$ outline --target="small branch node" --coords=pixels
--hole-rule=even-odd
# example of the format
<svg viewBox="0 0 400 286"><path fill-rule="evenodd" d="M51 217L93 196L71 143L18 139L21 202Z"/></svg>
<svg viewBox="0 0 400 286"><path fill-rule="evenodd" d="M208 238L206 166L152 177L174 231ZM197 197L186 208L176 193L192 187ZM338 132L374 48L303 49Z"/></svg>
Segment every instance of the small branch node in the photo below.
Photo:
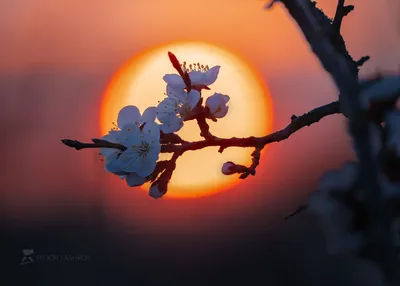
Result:
<svg viewBox="0 0 400 286"><path fill-rule="evenodd" d="M369 60L370 60L370 56L364 56L357 61L356 62L357 67L361 67L363 65Z"/></svg>

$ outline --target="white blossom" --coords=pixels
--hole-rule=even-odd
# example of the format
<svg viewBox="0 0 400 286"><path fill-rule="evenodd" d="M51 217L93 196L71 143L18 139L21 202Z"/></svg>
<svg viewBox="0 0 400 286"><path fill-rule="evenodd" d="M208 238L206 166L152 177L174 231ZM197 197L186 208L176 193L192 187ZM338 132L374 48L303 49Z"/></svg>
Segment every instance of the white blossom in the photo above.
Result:
<svg viewBox="0 0 400 286"><path fill-rule="evenodd" d="M192 86L207 86L213 84L216 80L219 74L220 66L215 66L210 69L206 67L195 69L195 67L191 68L187 68L185 62L182 67L183 71L187 71L189 75L191 82ZM168 85L172 85L178 87L182 89L186 87L186 86L181 76L177 74L166 74L163 78Z"/></svg>
<svg viewBox="0 0 400 286"><path fill-rule="evenodd" d="M136 173L130 173L124 177L128 186L133 187L140 186L144 184L147 180L147 178L141 176Z"/></svg>
<svg viewBox="0 0 400 286"><path fill-rule="evenodd" d="M148 107L141 116L139 109L135 106L126 106L120 110L118 117L118 128L111 129L108 134L102 137L103 140L114 143L118 143L124 145L128 149L124 151L114 148L100 148L100 152L105 158L105 167L106 171L119 175L121 179L126 180L127 184L132 187L144 184L147 180L147 176L154 170L160 149L159 134L159 127L154 121L156 117L156 107ZM142 130L138 127L144 125Z"/></svg>
<svg viewBox="0 0 400 286"><path fill-rule="evenodd" d="M117 136L117 140L127 148L118 158L121 163L121 167L122 171L130 173L133 172L143 177L149 176L155 168L161 148L160 141L160 130L158 125L154 122L146 122L146 123L141 131L135 123L124 125L121 131Z"/></svg>
<svg viewBox="0 0 400 286"><path fill-rule="evenodd" d="M133 123L139 126L147 122L152 122L155 120L157 111L155 107L150 107L146 109L143 113L143 115L141 115L139 109L135 106L124 106L120 111L118 115L118 121L117 119L118 126L121 130L124 125Z"/></svg>
<svg viewBox="0 0 400 286"><path fill-rule="evenodd" d="M227 104L230 99L230 97L229 96L218 93L214 93L212 96L208 97L206 101L206 105L209 109L211 114L212 115L217 118L222 118L227 114L228 110L228 108Z"/></svg>
<svg viewBox="0 0 400 286"><path fill-rule="evenodd" d="M195 90L191 90L190 92L186 92L185 90L175 86L167 85L167 97L158 105L157 110L157 116L158 120L162 123L161 130L165 133L172 133L180 130L183 125L183 120L189 116L198 103L200 99L200 93Z"/></svg>
<svg viewBox="0 0 400 286"><path fill-rule="evenodd" d="M109 133L101 138L103 140L105 140L112 143L118 143L117 136L119 132L120 131L114 130L110 130ZM104 156L104 157L108 157L108 156L113 154L117 155L120 151L120 150L113 148L100 148L100 154Z"/></svg>

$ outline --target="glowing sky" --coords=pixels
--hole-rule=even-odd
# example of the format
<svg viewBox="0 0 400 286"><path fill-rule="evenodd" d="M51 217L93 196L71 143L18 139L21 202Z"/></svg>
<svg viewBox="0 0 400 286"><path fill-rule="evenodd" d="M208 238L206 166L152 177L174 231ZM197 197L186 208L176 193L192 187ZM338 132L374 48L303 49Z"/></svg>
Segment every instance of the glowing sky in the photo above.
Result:
<svg viewBox="0 0 400 286"><path fill-rule="evenodd" d="M63 211L70 212L69 206L74 208L75 213L88 211L88 205L103 204L115 220L121 220L121 215L146 227L156 225L163 227L166 220L184 224L201 218L213 222L236 213L250 214L266 207L279 209L279 204L270 203L278 198L305 196L311 190L302 188L305 180L315 182L325 169L336 166L350 156L349 145L340 117L332 117L293 136L288 141L270 146L258 169L258 174L242 183L239 188L207 199L181 203L170 200L149 200L146 194L126 189L122 181L105 180L103 168L94 152L67 150L58 140L66 137L87 140L97 135L101 96L110 78L123 62L145 49L172 41L193 40L214 43L238 54L262 74L271 92L275 110L274 130L285 127L292 114L301 114L315 107L337 99L337 91L284 9L279 4L271 11L263 11L264 1L226 0L206 0L200 1L168 0L137 1L127 0L100 1L90 0L17 0L0 2L0 74L2 120L1 131L9 137L2 150L2 171L6 174L2 186L5 191L1 195L1 209L20 218L19 214L32 211L46 215ZM368 54L372 58L362 69L363 75L379 69L395 70L400 62L400 41L390 9L384 4L378 6L374 0L346 1L357 8L343 21L343 31L349 51L356 59ZM337 1L325 0L317 2L328 14L333 15ZM18 152L9 152L10 148L18 148Z"/></svg>

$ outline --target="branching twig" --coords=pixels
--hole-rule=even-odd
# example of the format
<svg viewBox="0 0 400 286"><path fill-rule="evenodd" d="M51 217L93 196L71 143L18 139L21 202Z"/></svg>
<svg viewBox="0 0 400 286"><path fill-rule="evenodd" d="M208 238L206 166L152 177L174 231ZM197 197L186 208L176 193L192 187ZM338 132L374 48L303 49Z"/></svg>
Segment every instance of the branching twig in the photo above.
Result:
<svg viewBox="0 0 400 286"><path fill-rule="evenodd" d="M344 6L344 4L345 0L339 0L338 3L335 15L333 22L334 31L337 33L340 33L340 30L343 18L353 10L354 10L354 6L352 5Z"/></svg>
<svg viewBox="0 0 400 286"><path fill-rule="evenodd" d="M199 127L201 131L200 136L201 136L206 139L213 139L214 137L210 132L209 130L209 126L207 122L206 123L206 118L204 114L202 112L196 119Z"/></svg>
<svg viewBox="0 0 400 286"><path fill-rule="evenodd" d="M161 152L166 153L172 153L179 152L182 154L187 151L192 151L202 149L206 147L219 146L221 153L225 148L232 147L257 147L262 149L266 145L274 142L278 142L286 139L294 133L306 126L309 126L325 117L329 115L340 113L339 102L337 101L316 108L301 116L292 116L292 121L283 129L265 136L261 137L233 138L224 139L224 138L213 137L201 141L189 142L184 141L179 144L163 144L162 147ZM77 150L88 148L115 148L122 151L126 150L126 147L120 144L114 143L99 139L93 139L93 143L83 143L77 140L63 139L62 143Z"/></svg>

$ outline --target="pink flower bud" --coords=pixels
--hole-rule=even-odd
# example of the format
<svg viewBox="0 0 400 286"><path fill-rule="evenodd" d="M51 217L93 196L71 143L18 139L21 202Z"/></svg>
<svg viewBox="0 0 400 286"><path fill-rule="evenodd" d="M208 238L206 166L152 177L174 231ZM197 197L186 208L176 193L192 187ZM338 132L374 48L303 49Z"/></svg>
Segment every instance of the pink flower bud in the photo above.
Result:
<svg viewBox="0 0 400 286"><path fill-rule="evenodd" d="M230 175L235 173L235 171L231 170L234 168L231 168L236 166L237 165L230 161L229 161L225 163L224 163L222 167L222 173L226 175Z"/></svg>
<svg viewBox="0 0 400 286"><path fill-rule="evenodd" d="M149 192L149 196L150 196L156 199L160 198L166 194L167 190L168 181L164 180L161 178L152 183Z"/></svg>

